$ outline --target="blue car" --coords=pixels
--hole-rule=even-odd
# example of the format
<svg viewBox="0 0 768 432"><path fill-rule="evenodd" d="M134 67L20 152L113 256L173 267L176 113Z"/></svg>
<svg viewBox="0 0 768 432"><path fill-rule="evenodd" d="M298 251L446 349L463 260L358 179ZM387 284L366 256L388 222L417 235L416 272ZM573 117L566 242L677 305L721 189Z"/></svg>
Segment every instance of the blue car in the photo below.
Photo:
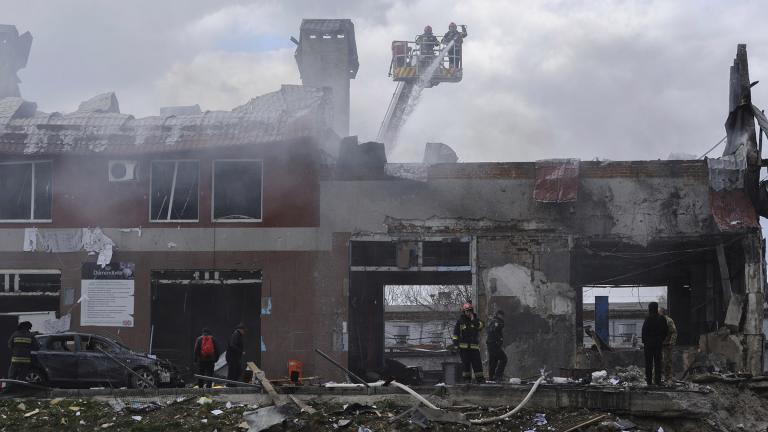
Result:
<svg viewBox="0 0 768 432"><path fill-rule="evenodd" d="M116 341L102 336L83 333L59 333L36 336L40 349L32 352L32 365L26 380L32 383L54 387L69 388L108 387L127 387L144 389L162 386L172 386L183 385L177 370L170 362L142 353L138 353Z"/></svg>

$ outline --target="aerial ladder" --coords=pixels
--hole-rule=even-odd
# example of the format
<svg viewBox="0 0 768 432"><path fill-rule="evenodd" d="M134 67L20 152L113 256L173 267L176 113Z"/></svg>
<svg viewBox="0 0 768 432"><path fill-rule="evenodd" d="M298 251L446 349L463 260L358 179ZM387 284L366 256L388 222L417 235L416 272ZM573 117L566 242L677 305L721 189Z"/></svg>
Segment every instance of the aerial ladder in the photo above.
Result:
<svg viewBox="0 0 768 432"><path fill-rule="evenodd" d="M379 129L377 141L384 143L387 149L395 145L400 131L406 121L408 116L418 102L421 91L425 88L430 88L444 82L455 83L462 81L463 73L461 51L455 50L453 42L446 44L440 44L432 50L421 52L420 45L415 41L392 41L392 57L388 74L397 84L396 88Z"/></svg>

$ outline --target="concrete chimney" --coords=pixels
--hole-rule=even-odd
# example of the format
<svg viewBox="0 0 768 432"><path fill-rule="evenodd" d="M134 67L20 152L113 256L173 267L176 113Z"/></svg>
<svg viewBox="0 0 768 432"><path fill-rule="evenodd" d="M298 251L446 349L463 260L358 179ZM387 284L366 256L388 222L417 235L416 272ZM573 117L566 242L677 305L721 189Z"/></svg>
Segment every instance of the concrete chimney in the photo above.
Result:
<svg viewBox="0 0 768 432"><path fill-rule="evenodd" d="M355 78L359 67L355 38L354 25L350 19L304 19L301 24L299 41L292 39L297 45L295 56L303 84L312 87L328 87L332 89L333 107L333 130L342 137L349 135L350 101L350 80Z"/></svg>

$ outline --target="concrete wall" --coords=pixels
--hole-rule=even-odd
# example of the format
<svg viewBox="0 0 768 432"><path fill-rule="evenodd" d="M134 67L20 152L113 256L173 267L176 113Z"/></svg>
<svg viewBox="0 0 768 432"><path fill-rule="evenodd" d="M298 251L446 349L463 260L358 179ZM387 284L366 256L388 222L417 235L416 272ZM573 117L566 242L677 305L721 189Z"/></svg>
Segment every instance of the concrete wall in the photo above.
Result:
<svg viewBox="0 0 768 432"><path fill-rule="evenodd" d="M477 164L446 164L430 167L427 182L395 178L347 181L330 178L323 180L320 187L320 238L327 238L333 233L386 233L394 239L434 235L473 235L476 239L476 288L481 316L485 318L494 308L503 308L507 314L505 349L510 359L507 375L525 376L534 374L542 367L568 367L573 365L576 346L581 343L581 333L576 331L577 298L571 266L573 244L580 238L612 239L643 247L657 238L697 237L717 233L709 210L706 168L703 162L651 161L647 162L582 162L578 201L574 203L544 204L532 200L535 177L534 164L519 163Z"/></svg>
<svg viewBox="0 0 768 432"><path fill-rule="evenodd" d="M210 269L233 270L263 270L262 297L270 297L271 314L261 316L261 334L266 350L261 355L263 366L270 376L287 376L286 361L290 358L300 359L309 371L313 370L316 356L313 351L316 326L312 319L315 301L314 290L306 288L312 286L316 257L315 252L222 252L212 253L174 252L141 252L117 251L112 261L133 262L136 267L135 278L134 327L80 327L80 307L72 307L72 329L117 337L134 349L145 351L149 348L151 315L151 271L156 270L195 270ZM69 253L0 253L0 260L4 268L33 269L60 269L62 274L62 289L74 288L76 300L80 296L81 266L83 262L95 261L95 257L83 252ZM260 347L254 342L246 348L246 352L257 352ZM61 311L68 311L72 306L61 304ZM222 341L226 341L226 335L216 335Z"/></svg>
<svg viewBox="0 0 768 432"><path fill-rule="evenodd" d="M532 376L543 367L567 367L571 365L575 350L575 326L576 292L570 285L568 243L566 238L522 234L503 238L479 238L477 247L478 257L478 291L487 316L499 309L505 312L504 349L510 361L505 373L510 376Z"/></svg>

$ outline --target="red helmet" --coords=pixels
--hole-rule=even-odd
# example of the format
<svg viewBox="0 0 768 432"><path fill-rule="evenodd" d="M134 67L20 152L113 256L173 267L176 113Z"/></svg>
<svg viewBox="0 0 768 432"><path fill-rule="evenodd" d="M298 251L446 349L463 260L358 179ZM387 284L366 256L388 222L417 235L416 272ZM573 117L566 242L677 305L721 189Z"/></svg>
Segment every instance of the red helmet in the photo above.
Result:
<svg viewBox="0 0 768 432"><path fill-rule="evenodd" d="M426 33L432 33L432 27L430 25L426 25L428 26L425 26L424 31Z"/></svg>
<svg viewBox="0 0 768 432"><path fill-rule="evenodd" d="M456 29L457 27L456 23L452 22L451 22L448 27L450 29Z"/></svg>
<svg viewBox="0 0 768 432"><path fill-rule="evenodd" d="M469 310L473 310L473 307L471 303L464 303L461 308L462 312Z"/></svg>

